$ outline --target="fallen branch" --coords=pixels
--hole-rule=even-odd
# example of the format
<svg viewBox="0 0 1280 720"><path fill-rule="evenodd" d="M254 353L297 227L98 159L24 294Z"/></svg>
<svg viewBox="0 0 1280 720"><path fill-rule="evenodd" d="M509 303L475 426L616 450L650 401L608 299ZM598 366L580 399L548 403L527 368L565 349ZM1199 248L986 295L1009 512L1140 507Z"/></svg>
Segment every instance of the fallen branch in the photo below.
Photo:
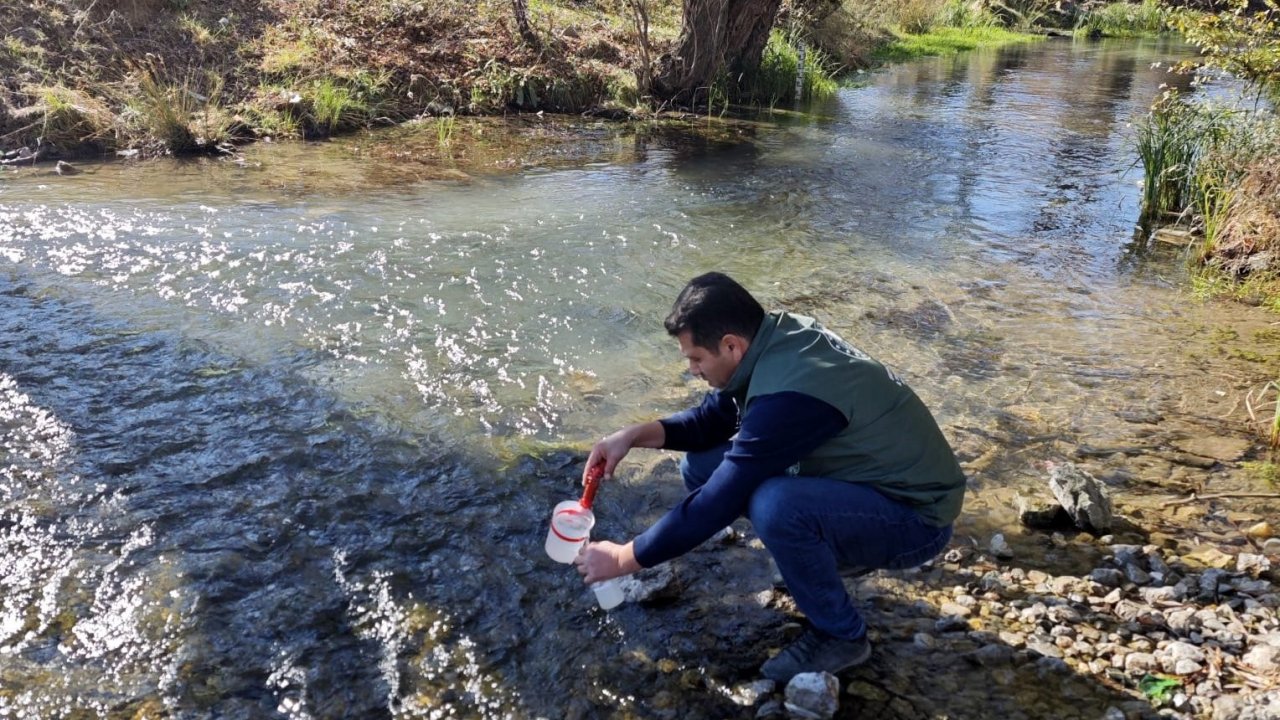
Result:
<svg viewBox="0 0 1280 720"><path fill-rule="evenodd" d="M1164 502L1160 507L1166 507L1190 503L1202 500L1206 500L1230 498L1253 498L1280 499L1280 493L1266 493L1231 492L1227 493L1220 493L1201 495L1193 493L1188 497Z"/></svg>

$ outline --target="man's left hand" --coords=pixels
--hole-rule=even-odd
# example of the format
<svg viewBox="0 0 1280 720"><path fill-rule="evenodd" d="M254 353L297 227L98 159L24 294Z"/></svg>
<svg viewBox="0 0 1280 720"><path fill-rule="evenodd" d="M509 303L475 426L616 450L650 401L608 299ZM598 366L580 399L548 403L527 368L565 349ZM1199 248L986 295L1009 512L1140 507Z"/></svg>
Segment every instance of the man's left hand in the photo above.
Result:
<svg viewBox="0 0 1280 720"><path fill-rule="evenodd" d="M587 584L592 584L638 571L641 567L635 559L632 543L622 545L607 541L587 542L572 562Z"/></svg>

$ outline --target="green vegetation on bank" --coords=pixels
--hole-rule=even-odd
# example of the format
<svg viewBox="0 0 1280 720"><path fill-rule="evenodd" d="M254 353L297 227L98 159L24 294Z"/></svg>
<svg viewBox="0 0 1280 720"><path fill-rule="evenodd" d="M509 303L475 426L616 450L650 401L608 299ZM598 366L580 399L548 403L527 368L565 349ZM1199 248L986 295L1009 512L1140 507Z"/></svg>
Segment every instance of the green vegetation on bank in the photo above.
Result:
<svg viewBox="0 0 1280 720"><path fill-rule="evenodd" d="M920 34L903 34L896 36L895 40L876 51L873 57L883 62L901 62L925 56L946 55L979 48L1000 46L1014 43L1040 40L1044 36L1017 32L998 26L981 26L977 27L939 27Z"/></svg>
<svg viewBox="0 0 1280 720"><path fill-rule="evenodd" d="M1167 30L1166 11L1157 0L1144 0L1140 3L1116 2L1095 6L1082 13L1075 26L1075 34L1093 37L1137 38L1157 35Z"/></svg>
<svg viewBox="0 0 1280 720"><path fill-rule="evenodd" d="M1140 223L1148 230L1163 225L1179 225L1192 231L1197 239L1192 257L1202 273L1195 283L1201 292L1255 299L1280 311L1280 121L1267 97L1275 98L1280 88L1280 28L1275 11L1249 14L1242 3L1237 12L1212 15L1182 10L1170 14L1169 21L1203 53L1200 63L1182 68L1184 72L1198 72L1202 82L1221 80L1220 73L1229 73L1244 89L1234 98L1220 93L1189 98L1170 91L1157 101L1137 128L1137 150L1145 173Z"/></svg>
<svg viewBox="0 0 1280 720"><path fill-rule="evenodd" d="M167 0L32 0L0 4L0 26L10 28L0 46L0 151L26 146L48 159L136 148L148 153L216 151L255 138L313 138L417 118L524 111L641 115L670 106L648 92L662 57L674 49L681 30L682 0L434 0L428 4L395 0L233 0L219 4ZM984 0L784 0L757 71L734 77L723 72L694 110L723 112L731 106L770 107L834 95L840 74L882 62L1027 39L1009 31L1040 12ZM526 6L523 25L513 8Z"/></svg>

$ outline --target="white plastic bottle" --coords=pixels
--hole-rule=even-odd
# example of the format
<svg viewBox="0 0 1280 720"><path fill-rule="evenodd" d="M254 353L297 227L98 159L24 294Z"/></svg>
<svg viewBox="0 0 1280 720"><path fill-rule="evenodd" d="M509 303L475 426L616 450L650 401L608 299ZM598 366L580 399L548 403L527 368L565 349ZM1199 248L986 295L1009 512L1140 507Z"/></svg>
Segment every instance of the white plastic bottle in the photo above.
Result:
<svg viewBox="0 0 1280 720"><path fill-rule="evenodd" d="M617 606L623 602L624 598L624 593L620 582L618 578L612 579L592 584L591 587L601 608L605 610L609 610Z"/></svg>
<svg viewBox="0 0 1280 720"><path fill-rule="evenodd" d="M546 553L554 560L561 563L572 563L582 547L587 541L595 520L591 510L582 506L578 500L568 500L560 503L554 509L545 544Z"/></svg>

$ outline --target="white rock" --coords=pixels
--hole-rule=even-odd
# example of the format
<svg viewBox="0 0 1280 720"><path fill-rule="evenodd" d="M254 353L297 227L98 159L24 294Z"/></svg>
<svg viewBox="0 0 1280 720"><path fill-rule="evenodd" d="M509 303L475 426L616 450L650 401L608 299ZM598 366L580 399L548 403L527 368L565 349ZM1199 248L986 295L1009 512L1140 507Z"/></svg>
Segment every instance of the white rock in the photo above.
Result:
<svg viewBox="0 0 1280 720"><path fill-rule="evenodd" d="M1012 549L1008 544L1003 534L997 533L991 538L989 546L991 552L996 558L1003 559L1010 559L1014 557L1014 553Z"/></svg>
<svg viewBox="0 0 1280 720"><path fill-rule="evenodd" d="M1273 645L1259 644L1250 649L1241 659L1244 664L1264 674L1273 674L1279 669L1280 661L1280 648Z"/></svg>
<svg viewBox="0 0 1280 720"><path fill-rule="evenodd" d="M824 673L801 673L792 678L785 690L785 707L790 717L808 720L827 720L833 716L839 708L839 682L833 674Z"/></svg>

